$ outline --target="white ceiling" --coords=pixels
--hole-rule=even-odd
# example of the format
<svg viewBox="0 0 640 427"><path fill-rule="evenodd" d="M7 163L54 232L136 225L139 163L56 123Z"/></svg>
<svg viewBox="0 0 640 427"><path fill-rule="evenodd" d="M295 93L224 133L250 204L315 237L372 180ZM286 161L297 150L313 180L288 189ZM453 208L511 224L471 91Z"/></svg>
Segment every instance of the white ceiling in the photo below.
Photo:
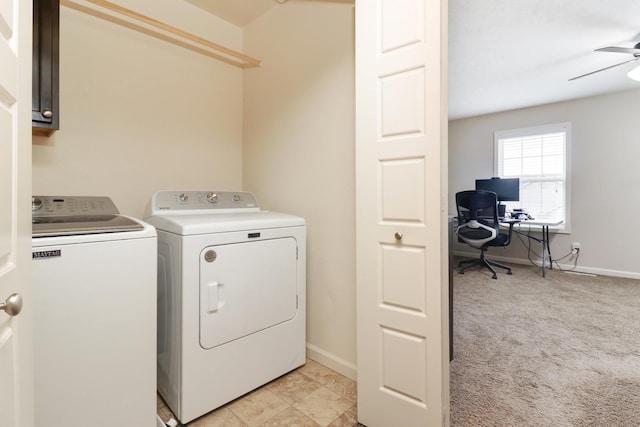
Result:
<svg viewBox="0 0 640 427"><path fill-rule="evenodd" d="M594 52L594 49L609 46L631 47L640 40L640 0L449 0L449 119L455 119L625 90L640 88L640 83L627 78L626 73L635 67L640 66L640 60L573 81L567 79L631 59L631 54ZM185 0L242 28L274 7L287 7L285 0ZM354 0L289 0L290 2L317 1L352 3Z"/></svg>
<svg viewBox="0 0 640 427"><path fill-rule="evenodd" d="M185 0L188 2L229 22L242 28L280 3L287 1L281 0L278 2L275 0Z"/></svg>
<svg viewBox="0 0 640 427"><path fill-rule="evenodd" d="M594 52L594 49L609 46L631 47L640 40L640 0L449 0L449 118L453 119L631 89L640 88L640 83L629 79L625 73L640 65L640 60L573 81L567 79L634 58L629 54Z"/></svg>

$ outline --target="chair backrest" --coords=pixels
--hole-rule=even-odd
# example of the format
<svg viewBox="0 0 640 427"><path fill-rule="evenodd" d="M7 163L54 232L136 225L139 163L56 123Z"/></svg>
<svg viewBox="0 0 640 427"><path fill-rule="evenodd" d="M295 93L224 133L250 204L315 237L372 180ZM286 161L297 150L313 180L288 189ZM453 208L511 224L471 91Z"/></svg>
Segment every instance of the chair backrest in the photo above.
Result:
<svg viewBox="0 0 640 427"><path fill-rule="evenodd" d="M456 201L458 216L458 226L456 229L456 233L461 240L471 246L477 248L481 248L484 244L496 239L499 233L498 208L498 202L496 193L482 190L470 190L456 193Z"/></svg>

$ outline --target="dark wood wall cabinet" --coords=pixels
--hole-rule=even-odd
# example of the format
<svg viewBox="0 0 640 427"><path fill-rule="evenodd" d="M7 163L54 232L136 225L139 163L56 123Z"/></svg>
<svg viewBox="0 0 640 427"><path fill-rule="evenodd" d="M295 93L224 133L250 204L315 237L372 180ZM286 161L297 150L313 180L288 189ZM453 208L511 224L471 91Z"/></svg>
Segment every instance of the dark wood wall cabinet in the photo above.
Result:
<svg viewBox="0 0 640 427"><path fill-rule="evenodd" d="M33 45L32 86L32 127L34 135L50 135L59 128L59 0L33 0Z"/></svg>

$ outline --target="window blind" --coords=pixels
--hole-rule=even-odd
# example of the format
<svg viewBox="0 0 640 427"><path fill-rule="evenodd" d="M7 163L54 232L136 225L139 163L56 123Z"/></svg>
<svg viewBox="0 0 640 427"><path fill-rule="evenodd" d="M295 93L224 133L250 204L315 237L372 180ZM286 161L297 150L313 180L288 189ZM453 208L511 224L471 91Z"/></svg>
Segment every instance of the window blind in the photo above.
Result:
<svg viewBox="0 0 640 427"><path fill-rule="evenodd" d="M496 175L505 178L520 178L520 202L507 202L507 209L518 208L524 208L535 218L539 220L555 221L562 220L566 225L568 216L567 171L568 164L567 160L568 124L562 124L535 128L505 131L496 133Z"/></svg>

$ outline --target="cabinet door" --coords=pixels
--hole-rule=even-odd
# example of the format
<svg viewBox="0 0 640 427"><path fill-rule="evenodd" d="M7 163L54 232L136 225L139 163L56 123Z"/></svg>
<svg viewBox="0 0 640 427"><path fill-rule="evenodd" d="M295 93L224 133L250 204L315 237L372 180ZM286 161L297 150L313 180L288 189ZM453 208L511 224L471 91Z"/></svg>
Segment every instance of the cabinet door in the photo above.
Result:
<svg viewBox="0 0 640 427"><path fill-rule="evenodd" d="M58 95L59 79L58 75L59 63L59 0L33 0L33 38L32 89L32 127L37 128L42 128L53 131L59 128L59 110Z"/></svg>

